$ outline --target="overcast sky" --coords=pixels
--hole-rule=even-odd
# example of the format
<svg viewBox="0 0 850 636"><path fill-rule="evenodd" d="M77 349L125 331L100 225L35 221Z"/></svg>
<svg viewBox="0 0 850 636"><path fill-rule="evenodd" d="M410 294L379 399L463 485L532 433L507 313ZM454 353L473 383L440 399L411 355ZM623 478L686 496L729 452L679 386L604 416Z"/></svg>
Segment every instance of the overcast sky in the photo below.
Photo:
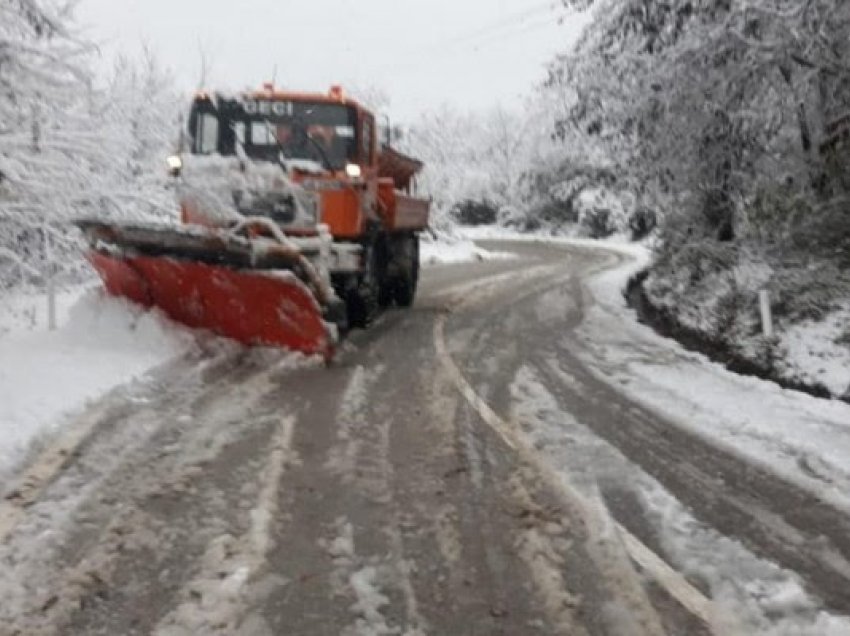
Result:
<svg viewBox="0 0 850 636"><path fill-rule="evenodd" d="M523 94L544 77L543 64L574 41L584 20L583 16L567 16L554 0L165 0L81 0L77 15L89 35L103 43L103 57L108 60L117 51L136 52L146 41L164 64L171 68L182 88L195 89L200 76L200 51L204 49L211 65L208 88L239 89L258 86L276 71L278 84L289 88L325 91L331 83L380 87L391 99L390 112L395 118L410 119L419 112L447 103L473 109L486 108L500 102L506 105L518 104Z"/></svg>

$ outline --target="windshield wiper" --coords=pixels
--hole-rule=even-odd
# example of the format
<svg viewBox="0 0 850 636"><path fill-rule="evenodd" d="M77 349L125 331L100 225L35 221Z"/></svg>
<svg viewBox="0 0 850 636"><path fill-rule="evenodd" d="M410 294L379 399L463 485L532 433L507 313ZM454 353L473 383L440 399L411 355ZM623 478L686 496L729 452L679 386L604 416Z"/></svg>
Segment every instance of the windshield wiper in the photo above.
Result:
<svg viewBox="0 0 850 636"><path fill-rule="evenodd" d="M308 133L304 132L309 140L318 151L324 165L332 173L334 170L333 166L324 147Z"/></svg>
<svg viewBox="0 0 850 636"><path fill-rule="evenodd" d="M265 118L263 121L269 134L274 141L278 151L277 156L277 162L284 170L288 174L291 172L285 161L288 157L288 154L285 149L283 144L280 141L270 121Z"/></svg>
<svg viewBox="0 0 850 636"><path fill-rule="evenodd" d="M304 136L313 146L318 152L323 164L330 172L335 171L325 149L320 143L309 134L307 123L302 117L295 115L297 116L293 116L293 121Z"/></svg>
<svg viewBox="0 0 850 636"><path fill-rule="evenodd" d="M321 162L321 166L331 172L335 171L325 149L319 142L309 135L305 121L299 117L293 117L293 122L295 123L294 130L309 141L318 152ZM287 172L289 172L288 166L279 159L282 154L284 159L293 159L296 157L290 157L284 146L279 139L277 135L272 122L265 118L263 122L266 126L268 133L274 141L279 153L278 161Z"/></svg>

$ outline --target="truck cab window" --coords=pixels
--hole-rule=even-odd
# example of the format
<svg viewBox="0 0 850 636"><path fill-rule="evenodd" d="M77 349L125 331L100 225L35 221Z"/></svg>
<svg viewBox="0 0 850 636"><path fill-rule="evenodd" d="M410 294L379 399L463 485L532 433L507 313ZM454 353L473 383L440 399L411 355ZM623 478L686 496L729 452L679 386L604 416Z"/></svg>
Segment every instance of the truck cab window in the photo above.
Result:
<svg viewBox="0 0 850 636"><path fill-rule="evenodd" d="M197 119L194 139L196 151L200 154L210 154L216 152L218 148L218 141L219 123L218 118L215 114L209 113L200 113Z"/></svg>

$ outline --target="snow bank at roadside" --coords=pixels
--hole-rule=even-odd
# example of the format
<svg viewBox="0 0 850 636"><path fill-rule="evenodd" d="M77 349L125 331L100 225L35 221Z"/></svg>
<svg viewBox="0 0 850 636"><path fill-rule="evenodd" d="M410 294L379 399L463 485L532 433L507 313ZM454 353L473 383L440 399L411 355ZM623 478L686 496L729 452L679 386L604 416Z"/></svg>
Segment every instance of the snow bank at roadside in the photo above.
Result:
<svg viewBox="0 0 850 636"><path fill-rule="evenodd" d="M24 311L5 311L0 332L0 473L10 469L21 459L34 439L55 430L92 400L186 350L193 341L191 335L154 312L145 312L125 301L104 296L96 289L77 288L61 295L58 304L59 329L52 332L46 330L45 313L39 307L44 297L21 297L10 299L7 308L14 306Z"/></svg>
<svg viewBox="0 0 850 636"><path fill-rule="evenodd" d="M420 243L420 262L423 267L446 264L464 263L489 260L506 259L515 258L512 253L489 251L475 245L472 240L460 238L441 238L437 240L423 238Z"/></svg>
<svg viewBox="0 0 850 636"><path fill-rule="evenodd" d="M846 509L850 509L850 472L846 461L850 454L850 405L834 400L819 399L796 391L783 389L774 383L732 373L703 355L684 350L676 341L660 336L648 327L638 322L634 313L627 305L622 293L629 278L646 264L649 252L638 247L608 246L616 251L629 254L633 260L593 277L587 284L594 301L576 332L582 346L577 352L585 363L600 379L617 386L634 400L724 448L785 477ZM576 350L575 342L564 342L563 346Z"/></svg>
<svg viewBox="0 0 850 636"><path fill-rule="evenodd" d="M46 292L33 290L28 290L12 294L6 294L0 295L0 343L6 335L28 331L46 331L48 322L48 305ZM91 284L74 286L58 291L56 295L56 308L57 324L66 324L71 309Z"/></svg>
<svg viewBox="0 0 850 636"><path fill-rule="evenodd" d="M582 247L590 247L597 248L602 245L618 249L633 256L640 256L643 263L649 263L649 253L646 240L636 243L631 240L628 235L619 233L603 239L595 239L579 237L566 234L554 234L550 231L544 230L521 232L517 230L494 225L483 225L481 226L463 226L455 228L454 234L461 239L471 241L504 240L509 241L559 243Z"/></svg>
<svg viewBox="0 0 850 636"><path fill-rule="evenodd" d="M850 335L850 303L844 303L840 309L832 312L819 321L809 320L790 326L780 335L785 365L790 376L811 384L818 383L827 388L833 396L850 396L850 343L841 341Z"/></svg>

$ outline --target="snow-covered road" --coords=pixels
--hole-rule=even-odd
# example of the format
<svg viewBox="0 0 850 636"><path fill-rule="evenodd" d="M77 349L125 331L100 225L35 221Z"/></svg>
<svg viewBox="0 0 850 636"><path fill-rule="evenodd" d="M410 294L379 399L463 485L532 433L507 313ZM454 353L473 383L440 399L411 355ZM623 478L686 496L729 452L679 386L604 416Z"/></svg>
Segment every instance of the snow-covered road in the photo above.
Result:
<svg viewBox="0 0 850 636"><path fill-rule="evenodd" d="M356 333L334 367L276 352L194 348L125 391L110 394L83 412L75 448L42 463L55 471L27 474L6 488L0 523L0 633L245 634L755 634L850 634L850 521L840 460L850 429L850 407L800 397L753 380L735 377L636 324L617 293L633 262L631 255L584 245L505 242L482 245L492 253L513 252L517 258L428 268L413 311L390 311L369 331Z"/></svg>

